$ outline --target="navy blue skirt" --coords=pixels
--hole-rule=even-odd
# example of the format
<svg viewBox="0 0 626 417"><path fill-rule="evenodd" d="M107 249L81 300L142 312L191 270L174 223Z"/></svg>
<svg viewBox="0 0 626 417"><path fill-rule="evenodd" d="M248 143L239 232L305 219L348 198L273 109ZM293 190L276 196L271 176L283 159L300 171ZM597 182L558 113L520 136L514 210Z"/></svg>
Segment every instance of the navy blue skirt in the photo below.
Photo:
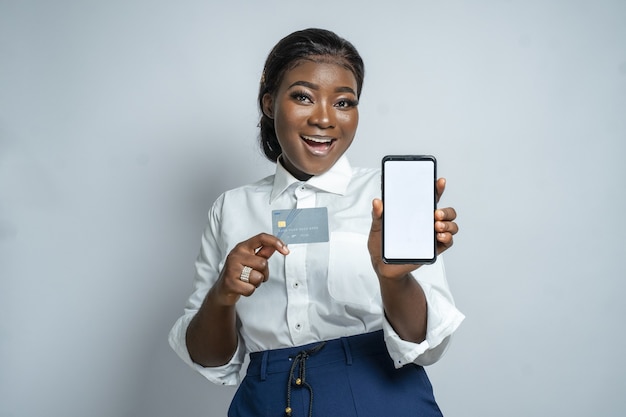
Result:
<svg viewBox="0 0 626 417"><path fill-rule="evenodd" d="M365 334L297 347L252 353L246 375L234 397L228 412L228 417L278 417L282 416L301 417L313 416L318 417L340 416L345 417L443 417L434 397L432 387L422 366L410 364L396 370L386 348L381 331Z"/></svg>

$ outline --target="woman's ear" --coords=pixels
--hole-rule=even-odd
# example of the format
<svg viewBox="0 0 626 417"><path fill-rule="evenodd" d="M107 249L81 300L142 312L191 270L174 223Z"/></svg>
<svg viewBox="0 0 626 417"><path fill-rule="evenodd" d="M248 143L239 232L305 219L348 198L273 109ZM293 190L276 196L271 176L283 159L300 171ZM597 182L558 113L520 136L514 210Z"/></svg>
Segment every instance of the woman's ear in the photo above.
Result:
<svg viewBox="0 0 626 417"><path fill-rule="evenodd" d="M273 98L269 93L265 93L262 99L263 107L263 111L264 115L271 119L273 119Z"/></svg>

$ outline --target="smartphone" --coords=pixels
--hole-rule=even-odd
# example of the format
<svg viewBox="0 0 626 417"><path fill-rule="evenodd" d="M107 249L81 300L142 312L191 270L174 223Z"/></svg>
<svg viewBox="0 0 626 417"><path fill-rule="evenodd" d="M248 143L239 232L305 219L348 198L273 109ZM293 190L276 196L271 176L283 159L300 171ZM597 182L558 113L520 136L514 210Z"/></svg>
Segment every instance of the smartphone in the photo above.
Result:
<svg viewBox="0 0 626 417"><path fill-rule="evenodd" d="M394 264L429 264L436 261L436 244L434 226L434 211L436 207L436 158L430 155L387 155L382 160L382 193L383 207L382 230L382 258L385 263Z"/></svg>

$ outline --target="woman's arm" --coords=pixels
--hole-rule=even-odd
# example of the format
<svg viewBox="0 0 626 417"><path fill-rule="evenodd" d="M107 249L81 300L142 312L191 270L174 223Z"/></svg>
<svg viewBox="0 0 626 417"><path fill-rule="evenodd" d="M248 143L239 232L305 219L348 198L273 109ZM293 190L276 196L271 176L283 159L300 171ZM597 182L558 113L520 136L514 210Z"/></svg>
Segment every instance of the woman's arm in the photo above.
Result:
<svg viewBox="0 0 626 417"><path fill-rule="evenodd" d="M200 308L188 326L186 336L187 349L192 360L196 363L205 367L221 366L229 362L237 347L238 339L236 325L236 318L235 305L241 296L251 296L258 287L269 278L268 259L277 251L284 255L289 253L287 246L274 236L262 233L238 244L228 255L223 268L218 279L206 296ZM251 268L247 282L241 279L243 270L246 266Z"/></svg>
<svg viewBox="0 0 626 417"><path fill-rule="evenodd" d="M201 307L189 324L186 334L186 342L189 355L194 362L205 367L221 366L229 362L236 349L238 341L237 337L235 305L220 305L216 300L214 286L206 296Z"/></svg>
<svg viewBox="0 0 626 417"><path fill-rule="evenodd" d="M372 225L368 242L368 247L374 269L379 279L383 304L386 317L398 335L404 340L416 343L420 343L425 340L427 327L427 302L421 286L412 276L411 272L418 268L418 265L397 265L385 264L382 259L381 250L383 205L381 200L375 198L373 202L372 219ZM437 241L437 251L439 255L453 245L453 235L457 233L458 227L454 221L457 215L453 208L436 209L434 216L435 218L434 224ZM445 188L445 179L439 179L436 184L438 197L442 195Z"/></svg>

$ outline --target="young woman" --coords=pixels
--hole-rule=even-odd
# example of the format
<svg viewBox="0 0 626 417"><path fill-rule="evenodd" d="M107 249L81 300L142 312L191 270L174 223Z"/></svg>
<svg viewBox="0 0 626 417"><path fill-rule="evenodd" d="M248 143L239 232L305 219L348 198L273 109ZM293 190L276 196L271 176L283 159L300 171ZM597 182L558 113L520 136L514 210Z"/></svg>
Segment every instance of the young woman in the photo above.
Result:
<svg viewBox="0 0 626 417"><path fill-rule="evenodd" d="M184 313L170 332L170 344L182 359L215 384L239 384L239 373L247 353L251 362L229 409L229 416L441 416L428 379L422 367L438 360L464 316L456 309L447 285L441 256L433 265L388 265L381 260L381 229L380 170L352 168L344 154L354 139L358 123L358 103L365 73L362 60L353 45L329 31L309 28L286 36L273 48L266 61L259 92L261 146L267 158L276 163L276 173L255 183L223 193L211 208L196 265L197 272L193 291ZM328 237L287 245L273 234L272 217L293 209L308 209L311 227L328 227ZM434 220L439 254L449 248L458 229L454 208L435 209ZM445 179L436 182L439 197L444 191Z"/></svg>

